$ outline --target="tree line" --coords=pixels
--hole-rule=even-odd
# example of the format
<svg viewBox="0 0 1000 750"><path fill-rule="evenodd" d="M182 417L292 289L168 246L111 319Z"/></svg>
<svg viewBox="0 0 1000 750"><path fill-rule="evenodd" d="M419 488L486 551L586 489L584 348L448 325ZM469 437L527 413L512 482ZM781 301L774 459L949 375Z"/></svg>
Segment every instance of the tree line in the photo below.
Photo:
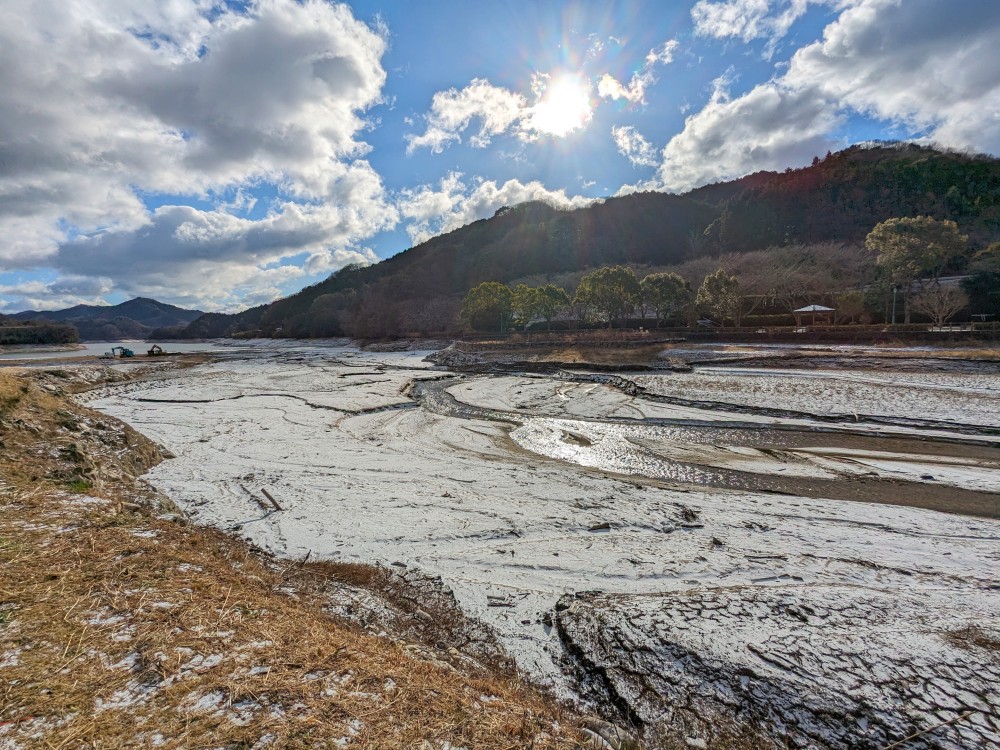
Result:
<svg viewBox="0 0 1000 750"><path fill-rule="evenodd" d="M504 331L551 324L555 318L569 318L585 325L623 325L626 320L655 320L655 325L690 325L703 315L719 325L741 326L749 316L777 310L787 317L800 307L820 302L833 308L837 322L895 322L899 307L901 322L910 323L913 312L924 316L939 327L963 310L1000 310L1000 242L972 254L967 253L968 239L953 221L921 217L902 217L880 222L868 233L863 247L835 246L771 252L764 263L761 258L732 256L728 268L720 266L702 276L696 290L688 278L699 275L693 267L687 275L673 271L652 272L641 278L627 265L604 266L581 277L573 294L553 283L533 287L522 283L512 286L489 280L471 288L462 301L460 317L465 326L478 331ZM960 285L940 283L945 273L961 273L965 278Z"/></svg>
<svg viewBox="0 0 1000 750"><path fill-rule="evenodd" d="M6 316L0 316L0 345L53 344L78 343L79 337L77 330L74 326L62 323L37 320L22 321Z"/></svg>
<svg viewBox="0 0 1000 750"><path fill-rule="evenodd" d="M739 308L734 311L741 319L775 315L797 301L818 302L845 311L845 320L881 319L892 303L891 286L874 289L878 270L862 242L875 225L893 217L927 216L958 221L972 249L985 248L1000 237L1000 160L901 143L857 146L816 159L812 166L781 172L761 172L676 195L648 192L610 198L582 210L562 211L536 201L498 210L497 215L448 232L366 268L348 267L291 296L232 315L207 314L175 336L198 337L245 335L292 337L345 336L379 338L410 334L430 335L453 332L463 323L459 316L464 294L486 280L540 287L553 282L573 296L585 270L624 264L643 276L651 272L676 271L697 291L704 277L720 268L739 279ZM983 275L980 286L968 289L973 313L1000 313L1000 302L990 292L991 277ZM972 253L965 252L966 265L957 264L948 273L974 273Z"/></svg>

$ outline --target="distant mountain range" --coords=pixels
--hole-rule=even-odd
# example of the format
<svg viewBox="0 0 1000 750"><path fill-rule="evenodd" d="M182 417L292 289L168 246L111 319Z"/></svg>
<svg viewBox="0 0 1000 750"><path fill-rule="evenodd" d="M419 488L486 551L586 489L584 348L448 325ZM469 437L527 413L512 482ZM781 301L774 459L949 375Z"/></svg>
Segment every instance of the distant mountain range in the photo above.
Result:
<svg viewBox="0 0 1000 750"><path fill-rule="evenodd" d="M172 337L264 336L299 337L341 336L379 337L453 330L464 292L483 281L548 280L606 265L669 266L706 256L713 257L729 252L829 242L859 244L877 223L892 217L928 216L956 221L973 251L1000 239L1000 160L993 157L941 151L911 144L886 143L858 145L814 160L812 166L781 172L760 172L732 181L705 186L681 195L647 192L609 199L581 210L563 211L539 202L501 208L494 216L436 237L377 264L365 267L348 267L290 297L234 314L206 314L183 329L162 332Z"/></svg>
<svg viewBox="0 0 1000 750"><path fill-rule="evenodd" d="M61 310L47 311L23 311L6 317L21 320L40 320L70 324L78 330L80 339L84 341L115 340L134 338L146 338L154 330L169 327L184 327L205 314L201 311L185 309L146 298L139 297L114 306L79 305Z"/></svg>

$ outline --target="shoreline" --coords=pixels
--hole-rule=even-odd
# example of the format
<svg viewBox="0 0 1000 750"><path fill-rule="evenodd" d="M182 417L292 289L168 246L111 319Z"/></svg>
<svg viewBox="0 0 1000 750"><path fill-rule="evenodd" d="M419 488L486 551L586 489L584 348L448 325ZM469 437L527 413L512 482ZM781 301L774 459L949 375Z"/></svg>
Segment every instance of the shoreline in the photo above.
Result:
<svg viewBox="0 0 1000 750"><path fill-rule="evenodd" d="M85 349L85 342L79 342L75 344L32 344L0 345L0 355L11 355L24 353L29 354L35 352L65 352L69 353Z"/></svg>
<svg viewBox="0 0 1000 750"><path fill-rule="evenodd" d="M4 464L0 489L0 540L16 529L21 542L16 551L0 544L7 581L0 585L0 673L8 686L0 691L0 742L133 739L204 744L284 740L292 748L339 740L375 747L470 745L501 748L519 735L536 747L571 749L581 743L583 719L517 679L486 634L477 632L455 608L450 593L432 578L369 566L281 560L229 534L191 523L139 476L165 457L158 447L128 425L76 404L71 394L130 378L98 368L53 376L41 370L0 374L0 383L11 395L0 417L6 456L29 452L40 438L67 446L34 466ZM39 582L56 579L59 596L40 594ZM90 704L100 723L70 707ZM215 636L197 624L215 620ZM37 627L42 616L59 627Z"/></svg>

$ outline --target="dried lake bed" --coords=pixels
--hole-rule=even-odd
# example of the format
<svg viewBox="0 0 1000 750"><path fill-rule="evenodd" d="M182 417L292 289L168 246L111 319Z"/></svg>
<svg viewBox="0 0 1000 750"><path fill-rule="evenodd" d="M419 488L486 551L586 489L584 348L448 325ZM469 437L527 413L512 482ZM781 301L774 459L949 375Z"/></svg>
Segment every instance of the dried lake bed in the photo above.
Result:
<svg viewBox="0 0 1000 750"><path fill-rule="evenodd" d="M231 530L280 555L406 565L443 578L466 613L491 625L522 668L561 693L602 702L633 722L704 737L717 717L754 722L796 744L838 747L880 747L943 722L908 747L988 747L1000 741L1000 386L1000 366L883 369L698 367L692 372L591 373L582 367L543 374L522 372L452 373L425 360L427 352L373 353L346 346L268 344L234 352L186 371L93 393L89 405L125 420L175 454L146 477L197 521ZM252 496L266 488L284 510L265 515Z"/></svg>

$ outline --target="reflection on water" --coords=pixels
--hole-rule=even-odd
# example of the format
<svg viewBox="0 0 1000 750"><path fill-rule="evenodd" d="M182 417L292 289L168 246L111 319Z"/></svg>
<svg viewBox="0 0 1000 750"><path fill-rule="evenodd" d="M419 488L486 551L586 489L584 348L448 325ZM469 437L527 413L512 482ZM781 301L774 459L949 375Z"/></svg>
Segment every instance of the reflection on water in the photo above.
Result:
<svg viewBox="0 0 1000 750"><path fill-rule="evenodd" d="M617 473L705 485L750 488L752 483L744 473L672 459L643 444L651 442L667 445L671 443L691 443L692 436L687 428L633 426L542 418L528 418L524 424L512 431L511 436L518 444L530 451L583 466ZM699 428L702 445L721 439L723 431ZM739 442L748 446L752 441L750 431L727 430L729 437L739 438Z"/></svg>
<svg viewBox="0 0 1000 750"><path fill-rule="evenodd" d="M515 442L531 452L594 469L638 477L700 486L793 494L798 496L897 503L904 493L908 504L992 517L1000 516L1000 501L994 489L1000 485L1000 448L850 433L693 426L663 426L639 422L623 423L528 417L510 433ZM935 480L918 482L873 471L869 458L892 464L885 456L899 456L899 465L929 461L927 472L951 473L966 470L965 486ZM983 463L976 468L969 467L970 458Z"/></svg>
<svg viewBox="0 0 1000 750"><path fill-rule="evenodd" d="M691 401L683 418L592 416L581 418L533 415L529 404L519 404L516 410L461 401L452 392L453 381L415 382L411 393L426 410L449 417L512 423L511 438L524 449L540 455L607 472L692 485L882 503L898 503L986 517L1000 517L1000 447L979 438L956 434L966 430L981 432L974 426L954 425L954 435L936 438L914 431L911 435L888 435L870 430L853 431L849 424L812 424L801 414L796 425L771 416L772 421L742 422L720 419L711 402ZM590 382L605 382L610 378L598 375ZM547 402L538 401L537 410L547 409Z"/></svg>

